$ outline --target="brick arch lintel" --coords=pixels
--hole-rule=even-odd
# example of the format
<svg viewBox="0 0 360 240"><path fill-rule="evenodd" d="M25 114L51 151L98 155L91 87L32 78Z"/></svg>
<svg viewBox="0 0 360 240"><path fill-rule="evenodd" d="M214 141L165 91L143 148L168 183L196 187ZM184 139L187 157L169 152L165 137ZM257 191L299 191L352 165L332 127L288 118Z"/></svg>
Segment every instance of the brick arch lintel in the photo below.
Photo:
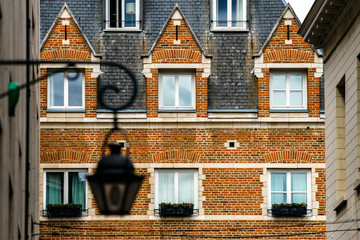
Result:
<svg viewBox="0 0 360 240"><path fill-rule="evenodd" d="M45 51L41 53L41 58L47 60L90 60L91 58L91 53L88 51L83 51L68 49L57 49L55 50Z"/></svg>
<svg viewBox="0 0 360 240"><path fill-rule="evenodd" d="M184 160L188 160L192 162L198 162L199 160L199 155L196 154L192 152L187 151L176 150L172 151L168 151L152 155L153 161L169 160L180 159Z"/></svg>
<svg viewBox="0 0 360 240"><path fill-rule="evenodd" d="M272 51L268 51L263 54L267 56L269 62L273 61L286 59L290 59L294 61L301 60L309 60L314 53L315 52L300 50L302 49L281 49L283 50Z"/></svg>
<svg viewBox="0 0 360 240"><path fill-rule="evenodd" d="M265 158L266 162L271 162L279 160L295 160L302 161L311 162L313 155L306 152L294 151L276 151L278 152L274 152L266 154L265 153Z"/></svg>
<svg viewBox="0 0 360 240"><path fill-rule="evenodd" d="M40 161L44 163L49 162L62 162L66 163L66 161L75 162L73 161L80 162L89 162L90 158L90 154L86 153L87 152L69 151L57 151L55 152L45 152L41 153L40 157Z"/></svg>

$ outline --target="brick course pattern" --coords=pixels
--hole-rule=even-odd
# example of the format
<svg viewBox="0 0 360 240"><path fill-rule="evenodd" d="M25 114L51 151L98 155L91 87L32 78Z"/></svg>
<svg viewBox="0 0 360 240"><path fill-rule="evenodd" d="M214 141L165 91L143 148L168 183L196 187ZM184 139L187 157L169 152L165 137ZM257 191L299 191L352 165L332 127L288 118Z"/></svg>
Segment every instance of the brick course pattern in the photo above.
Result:
<svg viewBox="0 0 360 240"><path fill-rule="evenodd" d="M51 223L44 223L52 227L40 226L41 238L46 240L62 238L63 239L173 239L244 239L242 238L251 239L326 239L325 233L326 229L324 222L318 221L307 222L290 220L266 221L223 221L219 220L209 221L194 221L190 220L186 221L179 220L157 221L104 221L71 221L61 222L53 221ZM60 227L71 227L68 230Z"/></svg>

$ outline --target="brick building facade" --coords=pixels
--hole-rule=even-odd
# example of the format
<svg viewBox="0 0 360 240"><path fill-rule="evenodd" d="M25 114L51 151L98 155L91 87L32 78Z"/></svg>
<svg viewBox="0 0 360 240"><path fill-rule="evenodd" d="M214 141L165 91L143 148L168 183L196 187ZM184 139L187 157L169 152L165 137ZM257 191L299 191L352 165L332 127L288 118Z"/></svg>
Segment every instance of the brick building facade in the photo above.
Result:
<svg viewBox="0 0 360 240"><path fill-rule="evenodd" d="M90 1L84 5L70 1L60 7L54 16L55 6L50 8L50 1L42 1L42 37L41 58L45 60L114 60L124 63L136 74L140 93L131 108L117 112L119 125L124 131L113 133L109 142L122 142L135 165L136 173L146 176L129 216L101 216L83 175L93 173L99 160L105 136L112 127L112 113L96 102L97 89L105 84L122 81L123 96L104 95L107 101L115 105L123 103L131 89L122 73L100 65L80 64L78 69L67 68L56 74L53 66L41 65L41 74L54 73L41 83L41 131L40 204L42 211L41 239L130 239L181 239L248 238L325 239L325 207L324 120L320 112L320 78L322 74L321 58L297 33L299 22L290 6L285 7L281 1L229 1L225 7L230 15L219 11L224 8L222 1L166 1ZM67 203L74 202L83 204L82 216L74 218L56 218L47 216L46 203ZM193 215L180 217L159 216L159 204L163 202L192 202L195 210ZM272 203L293 203L307 203L306 215L299 217L295 216L279 217L272 212ZM112 10L115 3L122 4L124 11ZM87 8L87 15L83 16L82 8Z"/></svg>

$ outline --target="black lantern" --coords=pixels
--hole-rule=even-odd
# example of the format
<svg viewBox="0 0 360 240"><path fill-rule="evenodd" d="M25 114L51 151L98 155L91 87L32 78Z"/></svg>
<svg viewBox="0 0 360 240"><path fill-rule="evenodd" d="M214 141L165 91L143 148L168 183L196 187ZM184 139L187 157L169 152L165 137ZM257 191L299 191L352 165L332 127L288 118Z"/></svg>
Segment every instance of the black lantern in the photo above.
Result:
<svg viewBox="0 0 360 240"><path fill-rule="evenodd" d="M111 154L107 156L102 157L98 164L96 174L87 177L96 201L100 210L101 214L110 215L124 215L129 213L133 202L144 178L143 176L138 176L134 174L134 168L130 159L126 156L121 155L121 144L109 144Z"/></svg>

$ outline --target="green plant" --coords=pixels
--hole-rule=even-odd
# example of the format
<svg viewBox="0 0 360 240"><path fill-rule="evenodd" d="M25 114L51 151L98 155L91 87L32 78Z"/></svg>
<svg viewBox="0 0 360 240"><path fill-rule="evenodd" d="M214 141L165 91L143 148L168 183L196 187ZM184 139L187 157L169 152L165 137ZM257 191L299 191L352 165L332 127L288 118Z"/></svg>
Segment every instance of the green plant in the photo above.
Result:
<svg viewBox="0 0 360 240"><path fill-rule="evenodd" d="M279 204L272 204L272 208L287 207L307 207L307 204L305 203L281 203Z"/></svg>
<svg viewBox="0 0 360 240"><path fill-rule="evenodd" d="M49 204L47 205L47 209L52 209L67 208L76 209L80 209L82 208L82 204L69 203L67 204Z"/></svg>
<svg viewBox="0 0 360 240"><path fill-rule="evenodd" d="M167 203L163 202L158 205L161 207L172 207L176 208L181 207L189 208L193 208L194 204L192 203L184 203L186 202L180 203Z"/></svg>

